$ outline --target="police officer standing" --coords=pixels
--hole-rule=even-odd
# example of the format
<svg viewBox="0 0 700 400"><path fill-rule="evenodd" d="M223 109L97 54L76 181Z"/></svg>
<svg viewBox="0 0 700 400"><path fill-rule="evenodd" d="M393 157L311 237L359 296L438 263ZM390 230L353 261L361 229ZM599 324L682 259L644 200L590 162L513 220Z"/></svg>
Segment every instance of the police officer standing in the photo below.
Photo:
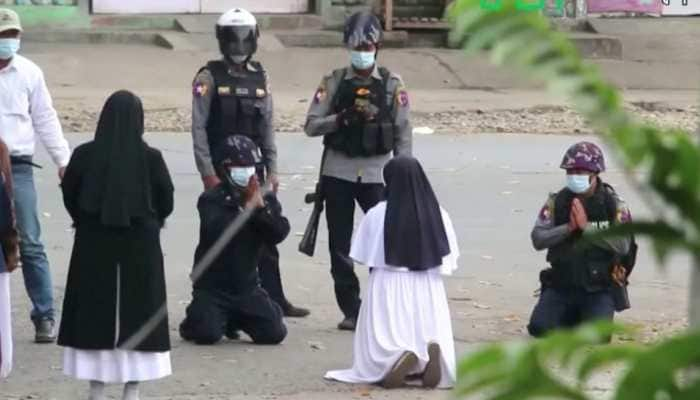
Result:
<svg viewBox="0 0 700 400"><path fill-rule="evenodd" d="M359 285L352 261L349 257L356 200L365 212L382 200L384 188L382 174L383 167L392 155L410 155L412 151L412 131L409 119L409 100L407 92L400 77L377 64L376 60L382 41L382 28L376 16L366 12L359 12L349 18L344 29L344 43L350 52L351 65L334 71L323 78L314 96L307 118L305 129L308 136L324 136L324 150L321 186L325 200L332 274L337 302L345 318L337 327L342 330L354 330L360 306Z"/></svg>
<svg viewBox="0 0 700 400"><path fill-rule="evenodd" d="M195 160L206 190L215 187L221 182L213 166L218 162L212 158L218 148L230 135L239 134L249 137L259 148L262 154L262 161L258 173L261 182L271 184L276 193L278 185L277 170L277 154L273 126L273 104L267 74L260 63L250 60L256 51L260 33L255 16L243 9L237 8L222 14L216 26L216 34L223 59L211 61L199 71L193 83L193 103L192 130ZM308 310L295 307L286 299L282 286L279 268L279 252L275 246L265 246L262 252L259 269L262 286L281 307L286 317L303 317L309 314Z"/></svg>
<svg viewBox="0 0 700 400"><path fill-rule="evenodd" d="M534 247L538 250L548 249L547 260L552 267L541 272L542 293L533 311L528 328L529 333L535 337L540 337L555 329L574 326L581 323L599 319L612 320L616 309L616 288L625 286L630 267L624 261L634 245L631 237L627 236L611 238L584 238L584 235L622 223L629 222L631 218L629 210L624 202L610 185L604 183L599 174L605 170L604 156L600 148L593 143L581 142L570 147L564 157L560 167L566 171L566 187L550 196L541 210L531 235Z"/></svg>

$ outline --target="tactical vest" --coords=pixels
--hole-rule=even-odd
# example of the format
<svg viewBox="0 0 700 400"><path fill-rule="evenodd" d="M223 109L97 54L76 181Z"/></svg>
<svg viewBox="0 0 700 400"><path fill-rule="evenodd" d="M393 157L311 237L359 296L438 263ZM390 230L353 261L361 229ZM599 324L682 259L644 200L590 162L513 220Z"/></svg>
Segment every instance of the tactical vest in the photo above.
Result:
<svg viewBox="0 0 700 400"><path fill-rule="evenodd" d="M551 248L547 255L547 260L552 266L554 286L564 288L582 288L589 292L594 292L608 289L611 285L611 269L618 258L615 252L594 245L582 239L582 232L577 232L562 243ZM599 179L596 191L593 196L581 200L585 209L590 224L597 224L602 228L613 225L616 219L617 206L612 187L604 183ZM572 200L576 197L574 193L565 188L556 195L554 209L554 221L556 226L569 223Z"/></svg>
<svg viewBox="0 0 700 400"><path fill-rule="evenodd" d="M208 142L213 155L214 150L226 137L237 134L248 136L260 147L262 139L259 132L259 126L263 121L267 112L265 99L268 95L266 76L260 64L256 62L249 62L257 71L251 71L246 68L236 76L232 76L229 72L229 66L223 61L210 61L205 68L209 70L213 76L215 84L207 127Z"/></svg>
<svg viewBox="0 0 700 400"><path fill-rule="evenodd" d="M387 86L390 80L390 72L384 68L378 68L382 80L372 79L370 83L361 83L354 79L345 79L348 72L347 68L339 70L335 70L333 74L340 82L335 95L331 104L333 112L337 114L344 110L360 105L364 107L373 106L377 111L375 120L367 123L361 122L356 122L346 126L341 126L337 131L327 134L323 144L350 157L366 157L386 154L394 150L394 138L397 128L391 115L393 100L393 93L387 93Z"/></svg>

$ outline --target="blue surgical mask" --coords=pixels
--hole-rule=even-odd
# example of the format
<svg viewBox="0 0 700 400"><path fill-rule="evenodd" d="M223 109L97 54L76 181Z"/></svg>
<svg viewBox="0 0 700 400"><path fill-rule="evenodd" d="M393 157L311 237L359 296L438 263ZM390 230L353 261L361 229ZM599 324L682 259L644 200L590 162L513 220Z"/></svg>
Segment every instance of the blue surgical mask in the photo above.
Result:
<svg viewBox="0 0 700 400"><path fill-rule="evenodd" d="M590 180L590 175L567 175L567 188L576 194L580 194L584 193L589 190L591 185Z"/></svg>
<svg viewBox="0 0 700 400"><path fill-rule="evenodd" d="M247 187L252 176L255 175L256 171L255 167L232 167L229 172L230 177L234 184L240 187Z"/></svg>
<svg viewBox="0 0 700 400"><path fill-rule="evenodd" d="M20 49L20 39L16 38L5 38L0 40L0 59L4 60L8 60L13 58Z"/></svg>
<svg viewBox="0 0 700 400"><path fill-rule="evenodd" d="M352 66L360 70L366 70L371 68L375 64L376 56L376 52L368 52L358 51L352 50L350 53Z"/></svg>

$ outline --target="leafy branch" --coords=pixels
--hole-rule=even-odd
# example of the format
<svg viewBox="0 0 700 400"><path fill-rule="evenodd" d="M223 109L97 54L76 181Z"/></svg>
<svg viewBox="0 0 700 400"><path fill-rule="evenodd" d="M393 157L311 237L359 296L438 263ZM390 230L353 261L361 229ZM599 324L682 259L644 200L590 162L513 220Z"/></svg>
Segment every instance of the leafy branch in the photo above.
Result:
<svg viewBox="0 0 700 400"><path fill-rule="evenodd" d="M650 201L660 200L664 211L657 210L656 220L638 222L611 229L607 234L641 234L651 237L657 258L662 259L674 248L682 249L700 261L700 150L688 133L677 129L664 129L636 121L625 111L619 91L604 79L596 67L583 61L577 49L563 33L553 30L548 20L539 13L519 10L517 0L502 0L498 9L483 9L480 0L456 0L447 12L453 24L451 40L462 45L467 54L485 53L495 65L515 67L530 77L544 82L551 93L564 95L620 157L627 175ZM614 394L614 400L700 399L700 375L697 370L700 360L700 332L679 335L650 348L632 345L595 346L623 328L608 324L592 324L573 331L557 332L542 340L491 345L471 355L460 363L455 394L459 396L486 395L487 400L520 400L550 398L578 400L589 400L582 387L596 371L615 364L623 364L626 368ZM558 377L567 372L571 375L569 381L577 381L576 386ZM637 169L645 172L641 177L636 173Z"/></svg>

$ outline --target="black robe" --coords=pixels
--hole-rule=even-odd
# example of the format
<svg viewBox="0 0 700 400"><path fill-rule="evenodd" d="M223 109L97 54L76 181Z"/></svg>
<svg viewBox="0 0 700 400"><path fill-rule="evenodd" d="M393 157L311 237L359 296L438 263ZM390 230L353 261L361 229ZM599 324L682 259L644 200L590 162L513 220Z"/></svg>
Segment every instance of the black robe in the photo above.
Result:
<svg viewBox="0 0 700 400"><path fill-rule="evenodd" d="M173 185L166 165L159 151L148 147L146 151L146 164L149 178L152 209L151 216L132 218L129 228L109 227L102 224L99 214L86 213L79 205L79 199L95 148L95 142L90 142L75 149L62 183L62 188L65 206L74 221L76 233L67 282L58 345L86 350L110 350L126 341L153 316L166 301L166 292L163 259L160 241L160 230L165 220L173 210ZM171 350L167 318L133 350L161 352ZM115 340L117 265L120 273L120 296L119 337Z"/></svg>

